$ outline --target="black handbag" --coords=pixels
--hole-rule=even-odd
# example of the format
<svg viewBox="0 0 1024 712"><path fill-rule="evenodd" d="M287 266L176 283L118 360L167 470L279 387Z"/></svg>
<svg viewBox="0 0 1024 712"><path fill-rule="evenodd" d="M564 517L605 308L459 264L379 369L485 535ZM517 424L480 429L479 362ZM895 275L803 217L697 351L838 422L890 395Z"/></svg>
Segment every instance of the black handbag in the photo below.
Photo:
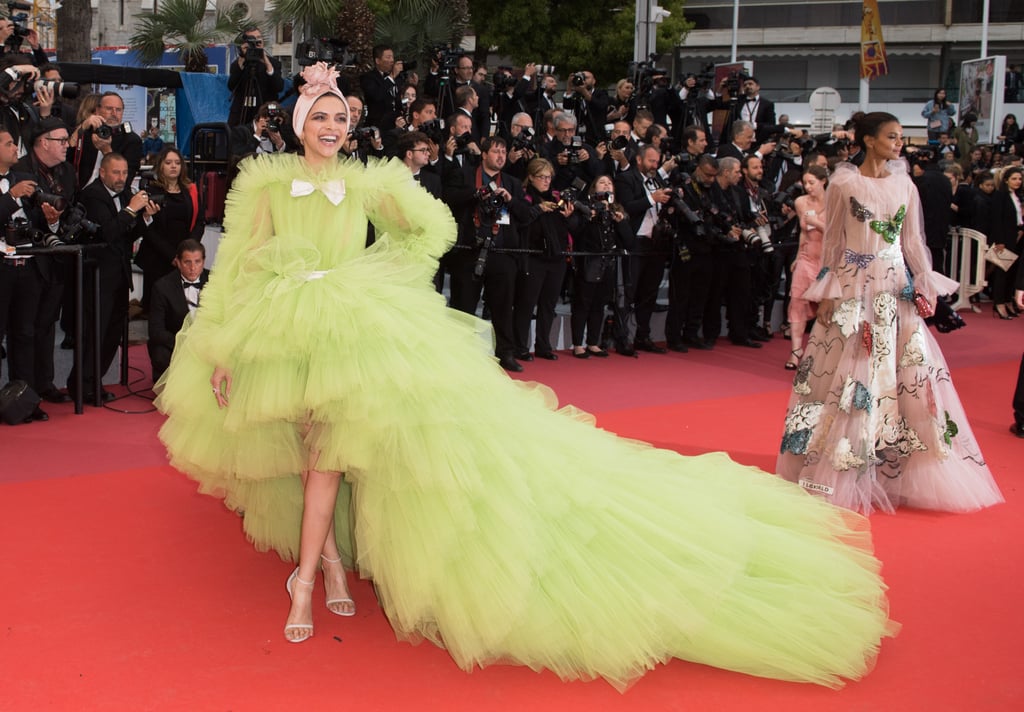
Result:
<svg viewBox="0 0 1024 712"><path fill-rule="evenodd" d="M10 382L0 390L0 419L10 425L21 424L31 415L41 402L41 397L22 380L16 380Z"/></svg>

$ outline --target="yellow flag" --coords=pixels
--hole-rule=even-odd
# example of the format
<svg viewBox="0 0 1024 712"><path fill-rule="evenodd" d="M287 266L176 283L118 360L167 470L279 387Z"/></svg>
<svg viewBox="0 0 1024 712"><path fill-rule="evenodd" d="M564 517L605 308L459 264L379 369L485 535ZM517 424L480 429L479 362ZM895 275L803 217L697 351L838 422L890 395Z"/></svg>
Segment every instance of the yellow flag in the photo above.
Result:
<svg viewBox="0 0 1024 712"><path fill-rule="evenodd" d="M877 0L863 0L863 8L861 32L861 46L860 75L862 79L871 79L886 75L888 71L888 64L886 56Z"/></svg>

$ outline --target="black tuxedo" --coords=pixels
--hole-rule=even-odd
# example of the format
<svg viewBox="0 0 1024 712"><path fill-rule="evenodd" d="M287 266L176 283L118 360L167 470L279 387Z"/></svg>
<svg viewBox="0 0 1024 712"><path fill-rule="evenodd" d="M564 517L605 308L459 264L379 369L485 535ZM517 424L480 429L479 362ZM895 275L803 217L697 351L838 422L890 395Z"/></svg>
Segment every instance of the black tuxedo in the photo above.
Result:
<svg viewBox="0 0 1024 712"><path fill-rule="evenodd" d="M935 166L927 166L922 175L913 179L919 193L923 215L926 243L932 255L933 269L948 275L945 265L945 251L952 214L951 205L953 201L952 185L947 177Z"/></svg>
<svg viewBox="0 0 1024 712"><path fill-rule="evenodd" d="M643 230L644 219L652 205L646 184L648 179L642 175L634 163L628 170L619 172L614 179L616 197L627 213L632 234L636 236L633 254L627 261L630 278L627 300L634 305L636 320L636 342L642 342L650 339L650 322L656 303L658 291L663 278L667 256L666 245L656 245L651 233ZM651 180L660 187L661 183L656 178Z"/></svg>
<svg viewBox="0 0 1024 712"><path fill-rule="evenodd" d="M581 135L587 143L596 144L606 139L605 127L610 99L607 93L603 90L595 88L591 93L591 97L588 101L580 94L573 92L563 98L563 106L564 110L573 114L577 121L577 134Z"/></svg>
<svg viewBox="0 0 1024 712"><path fill-rule="evenodd" d="M99 322L100 344L100 376L109 368L120 344L128 309L128 295L131 285L131 257L133 240L142 235L144 224L141 214L134 217L126 210L132 195L127 188L116 196L120 201L121 209L117 208L114 199L101 181L97 179L82 191L80 201L89 219L101 226L93 241L100 246L89 253L89 259L97 264L98 271L95 276L88 270L84 294L92 294L92 279L98 279L100 295L99 313L93 313L93 300L85 299L82 307L86 317L85 346L83 357L83 373L84 395L92 395L102 385L93 382L94 348L91 342L94 320ZM75 374L73 370L68 379L69 390L74 387Z"/></svg>
<svg viewBox="0 0 1024 712"><path fill-rule="evenodd" d="M118 132L112 138L112 151L121 154L126 160L128 164L128 174L127 183L130 185L140 169L143 156L143 146L141 138L133 132L124 133ZM95 168L98 151L92 143L92 132L86 132L79 139L78 149L75 153L74 161L78 178L78 186L83 189L89 182Z"/></svg>
<svg viewBox="0 0 1024 712"><path fill-rule="evenodd" d="M424 168L413 178L418 182L432 195L439 200L443 198L443 189L441 176Z"/></svg>
<svg viewBox="0 0 1024 712"><path fill-rule="evenodd" d="M37 308L32 315L34 378L27 382L39 393L55 390L54 371L55 326L61 309L69 263L65 258L43 255L38 255L31 260L28 269L35 270L42 285ZM75 202L76 182L73 166L69 163L61 163L49 169L36 162L33 151L19 160L11 171L14 183L24 179L31 179L48 192L58 194L66 198L69 204ZM25 208L26 214L32 226L45 232L50 231L41 207Z"/></svg>
<svg viewBox="0 0 1024 712"><path fill-rule="evenodd" d="M376 69L372 69L360 75L359 82L364 96L367 113L366 118L366 126L376 126L383 134L395 128L395 121L401 110L401 104L398 95L398 87L391 77L383 74Z"/></svg>
<svg viewBox="0 0 1024 712"><path fill-rule="evenodd" d="M467 313L475 313L482 289L491 315L496 338L495 354L500 358L513 356L516 350L513 312L516 283L521 260L513 254L498 252L494 248L520 248L522 243L519 226L529 220L530 207L524 198L522 182L504 172L494 179L511 194L512 200L507 207L508 224L500 225L482 215L477 226L478 202L475 196L477 190L479 161L466 160L464 167L449 166L444 173L444 196L458 224L458 243L444 258L451 274L451 306ZM473 274L484 244L489 248L482 277ZM480 182L487 183L487 177L480 171Z"/></svg>
<svg viewBox="0 0 1024 712"><path fill-rule="evenodd" d="M169 366L177 334L190 310L185 295L181 273L176 270L161 278L154 284L149 313L147 347L152 366L152 375L154 384ZM209 269L204 269L199 279L200 288L205 287L209 276Z"/></svg>
<svg viewBox="0 0 1024 712"><path fill-rule="evenodd" d="M743 158L750 153L748 152L743 152L731 142L724 142L719 145L716 154L716 159L721 159L727 157L732 157L742 162Z"/></svg>
<svg viewBox="0 0 1024 712"><path fill-rule="evenodd" d="M760 95L754 100L748 101L746 97L741 97L737 108L738 114L737 118L750 121L756 125L755 133L757 141L763 141L775 128L777 123L774 103Z"/></svg>

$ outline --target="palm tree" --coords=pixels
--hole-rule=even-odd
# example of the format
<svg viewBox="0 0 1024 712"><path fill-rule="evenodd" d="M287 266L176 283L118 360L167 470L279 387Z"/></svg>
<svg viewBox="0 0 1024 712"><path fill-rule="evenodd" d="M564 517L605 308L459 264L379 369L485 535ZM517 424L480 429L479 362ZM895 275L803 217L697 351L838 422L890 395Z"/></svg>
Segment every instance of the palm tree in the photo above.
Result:
<svg viewBox="0 0 1024 712"><path fill-rule="evenodd" d="M441 45L458 44L461 40L465 30L468 13L466 0L396 0L386 13L378 14L375 36L377 42L390 45L395 51L395 55L408 58L426 56L431 48Z"/></svg>
<svg viewBox="0 0 1024 712"><path fill-rule="evenodd" d="M149 65L159 62L166 48L178 49L186 72L207 72L206 47L230 39L241 32L246 19L244 6L236 6L226 12L218 10L211 22L205 19L207 0L164 0L157 11L134 15L139 25L129 40L129 46L138 53L143 63Z"/></svg>
<svg viewBox="0 0 1024 712"><path fill-rule="evenodd" d="M270 22L276 25L285 22L291 22L296 36L296 41L308 40L313 37L328 36L333 32L335 21L339 13L346 4L345 0L275 0L269 15Z"/></svg>

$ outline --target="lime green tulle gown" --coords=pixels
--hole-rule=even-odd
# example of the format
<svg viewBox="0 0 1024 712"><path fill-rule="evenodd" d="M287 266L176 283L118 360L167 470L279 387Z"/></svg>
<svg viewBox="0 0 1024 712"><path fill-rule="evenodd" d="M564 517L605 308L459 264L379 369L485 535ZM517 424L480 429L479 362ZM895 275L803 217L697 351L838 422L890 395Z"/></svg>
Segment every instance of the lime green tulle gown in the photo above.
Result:
<svg viewBox="0 0 1024 712"><path fill-rule="evenodd" d="M339 545L362 576L372 578L387 616L400 638L434 641L466 669L498 662L550 669L565 679L602 677L620 688L672 657L762 676L836 686L870 671L882 638L895 632L865 519L805 494L799 487L715 453L689 458L597 429L590 416L571 407L558 409L550 389L509 379L490 355L489 325L447 307L430 284L437 260L453 240L455 227L448 209L418 186L402 163L340 163L314 175L301 158L285 155L247 161L228 199L224 238L197 316L181 333L157 403L168 417L160 432L173 464L244 515L245 531L258 548L297 558L302 504L301 474L315 451L318 469L346 473L335 516ZM209 385L215 363L232 369L231 406L219 411ZM378 241L365 249L367 216L376 227Z"/></svg>

